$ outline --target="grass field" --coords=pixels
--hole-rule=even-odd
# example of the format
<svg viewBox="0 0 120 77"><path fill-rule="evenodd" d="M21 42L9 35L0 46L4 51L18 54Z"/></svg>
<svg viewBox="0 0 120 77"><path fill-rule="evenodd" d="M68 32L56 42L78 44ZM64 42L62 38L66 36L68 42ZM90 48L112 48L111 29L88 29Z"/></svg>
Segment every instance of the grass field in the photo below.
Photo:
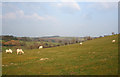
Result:
<svg viewBox="0 0 120 77"><path fill-rule="evenodd" d="M14 51L13 54L6 54L3 50L2 57L2 73L5 75L117 75L118 73L118 35L113 35L115 36L110 36L99 38L93 40L87 41L83 43L83 46L78 45L80 44L75 44L64 46L49 48L42 49L24 50L25 54L21 55L17 55L15 50L12 51ZM114 38L116 41L117 42L113 44L112 41ZM45 60L39 60L42 58L49 58Z"/></svg>

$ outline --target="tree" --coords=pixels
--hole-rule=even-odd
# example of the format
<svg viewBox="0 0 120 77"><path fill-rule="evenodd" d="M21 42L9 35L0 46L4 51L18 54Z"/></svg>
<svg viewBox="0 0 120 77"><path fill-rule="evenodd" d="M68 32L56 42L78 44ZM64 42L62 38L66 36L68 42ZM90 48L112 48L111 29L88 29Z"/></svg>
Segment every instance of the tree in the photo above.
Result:
<svg viewBox="0 0 120 77"><path fill-rule="evenodd" d="M76 39L74 38L72 38L72 42L73 44L76 43Z"/></svg>
<svg viewBox="0 0 120 77"><path fill-rule="evenodd" d="M3 45L6 46L20 46L20 42L16 40L10 40L12 41L3 42Z"/></svg>
<svg viewBox="0 0 120 77"><path fill-rule="evenodd" d="M7 36L2 36L2 39L6 41L15 40L17 40L17 37L6 35Z"/></svg>
<svg viewBox="0 0 120 77"><path fill-rule="evenodd" d="M83 38L85 39L83 40L91 40L93 39L89 36L87 36Z"/></svg>
<svg viewBox="0 0 120 77"><path fill-rule="evenodd" d="M91 40L93 39L89 36L88 35L87 40Z"/></svg>
<svg viewBox="0 0 120 77"><path fill-rule="evenodd" d="M99 36L100 39L102 36Z"/></svg>
<svg viewBox="0 0 120 77"><path fill-rule="evenodd" d="M59 40L58 43L62 43L62 40Z"/></svg>
<svg viewBox="0 0 120 77"><path fill-rule="evenodd" d="M112 31L112 35L115 35L114 31L113 33Z"/></svg>

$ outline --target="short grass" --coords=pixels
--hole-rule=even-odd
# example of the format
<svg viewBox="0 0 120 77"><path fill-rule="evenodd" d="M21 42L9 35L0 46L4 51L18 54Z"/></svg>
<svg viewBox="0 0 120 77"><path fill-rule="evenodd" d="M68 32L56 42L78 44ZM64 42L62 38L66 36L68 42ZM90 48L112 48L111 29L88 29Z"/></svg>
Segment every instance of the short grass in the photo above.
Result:
<svg viewBox="0 0 120 77"><path fill-rule="evenodd" d="M93 40L87 41L83 43L83 46L78 45L80 44L75 44L64 46L49 48L29 50L24 50L25 54L21 55L17 55L15 50L12 51L14 51L13 54L6 54L4 51L2 54L2 65L5 65L3 66L2 67L2 73L5 75L116 75L118 74L118 35L113 35L115 36L109 36L101 38L98 38ZM113 39L117 40L114 44L111 42ZM42 58L48 58L48 60L39 60Z"/></svg>

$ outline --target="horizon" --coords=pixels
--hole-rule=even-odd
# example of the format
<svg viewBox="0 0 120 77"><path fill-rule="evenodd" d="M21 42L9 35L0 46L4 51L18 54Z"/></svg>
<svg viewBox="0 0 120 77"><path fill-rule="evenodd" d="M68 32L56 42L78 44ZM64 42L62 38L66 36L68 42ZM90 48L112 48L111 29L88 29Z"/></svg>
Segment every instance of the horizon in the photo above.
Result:
<svg viewBox="0 0 120 77"><path fill-rule="evenodd" d="M19 37L23 37L36 38L49 37L55 37L53 36L62 37L82 37L80 38L85 37L89 37L87 36L64 36L54 35L42 36L41 37L37 36L21 36L9 35L0 35L1 36L8 36ZM94 36L89 36L92 37L100 37L103 36L101 37L107 36L111 36L113 34L108 34L110 35L106 35ZM116 33L115 34L116 36Z"/></svg>
<svg viewBox="0 0 120 77"><path fill-rule="evenodd" d="M31 2L3 2L1 6L2 6L2 24L3 22L2 29L2 35L11 35L24 37L42 37L51 35L55 36L56 35L70 37L83 37L87 36L96 37L107 35L111 35L112 33L113 32L118 34L118 9L117 2L77 2L73 0L73 2L37 2L39 3Z"/></svg>

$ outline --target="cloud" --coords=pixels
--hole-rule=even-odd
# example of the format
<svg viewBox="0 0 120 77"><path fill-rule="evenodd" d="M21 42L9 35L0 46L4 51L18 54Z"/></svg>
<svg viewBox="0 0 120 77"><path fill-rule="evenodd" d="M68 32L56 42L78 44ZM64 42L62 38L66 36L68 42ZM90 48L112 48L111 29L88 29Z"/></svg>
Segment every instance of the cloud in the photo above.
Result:
<svg viewBox="0 0 120 77"><path fill-rule="evenodd" d="M100 3L100 7L101 6L106 9L108 9L112 8L117 7L117 4L113 3L109 3L103 2L105 3Z"/></svg>
<svg viewBox="0 0 120 77"><path fill-rule="evenodd" d="M92 3L94 4L87 6L90 8L94 8L100 10L108 10L113 9L118 7L118 3L116 2L101 2L97 3Z"/></svg>
<svg viewBox="0 0 120 77"><path fill-rule="evenodd" d="M16 19L16 14L11 12L6 14L2 17L5 19Z"/></svg>
<svg viewBox="0 0 120 77"><path fill-rule="evenodd" d="M35 19L40 20L44 20L44 17L40 16L36 13L34 13L31 15L25 15L23 10L20 10L16 12L17 17L28 19Z"/></svg>
<svg viewBox="0 0 120 77"><path fill-rule="evenodd" d="M40 20L44 20L45 18L41 16L40 16L36 13L35 12L32 16L32 17L37 19Z"/></svg>
<svg viewBox="0 0 120 77"><path fill-rule="evenodd" d="M85 18L85 20L92 20L92 14L90 13L85 13L87 14L83 14L83 18Z"/></svg>
<svg viewBox="0 0 120 77"><path fill-rule="evenodd" d="M2 3L0 1L0 7L2 7Z"/></svg>
<svg viewBox="0 0 120 77"><path fill-rule="evenodd" d="M2 18L2 15L0 13L0 18Z"/></svg>
<svg viewBox="0 0 120 77"><path fill-rule="evenodd" d="M19 18L26 19L32 19L36 20L34 19L39 20L49 20L56 21L56 18L52 16L47 15L43 17L44 16L41 16L36 13L34 13L30 15L25 15L23 10L19 10L19 11L7 13L4 15L3 14L3 19L15 19Z"/></svg>
<svg viewBox="0 0 120 77"><path fill-rule="evenodd" d="M0 21L2 19L2 15L0 15Z"/></svg>
<svg viewBox="0 0 120 77"><path fill-rule="evenodd" d="M20 11L16 11L16 15L21 16L19 17L24 17L25 15L24 16L24 11L22 10L18 10Z"/></svg>
<svg viewBox="0 0 120 77"><path fill-rule="evenodd" d="M20 10L16 12L16 15L21 18L30 19L31 19L44 20L44 17L40 16L36 13L34 13L31 15L25 15L23 10Z"/></svg>
<svg viewBox="0 0 120 77"><path fill-rule="evenodd" d="M70 2L67 2L63 0L60 1L62 2L57 3L57 5L56 6L64 11L72 12L79 11L81 9L77 2L74 0L70 0Z"/></svg>
<svg viewBox="0 0 120 77"><path fill-rule="evenodd" d="M64 8L65 7L73 9L80 10L80 6L75 2L61 2L63 3L58 3L57 6L61 8L63 7Z"/></svg>
<svg viewBox="0 0 120 77"><path fill-rule="evenodd" d="M2 19L2 3L0 1L0 19Z"/></svg>

